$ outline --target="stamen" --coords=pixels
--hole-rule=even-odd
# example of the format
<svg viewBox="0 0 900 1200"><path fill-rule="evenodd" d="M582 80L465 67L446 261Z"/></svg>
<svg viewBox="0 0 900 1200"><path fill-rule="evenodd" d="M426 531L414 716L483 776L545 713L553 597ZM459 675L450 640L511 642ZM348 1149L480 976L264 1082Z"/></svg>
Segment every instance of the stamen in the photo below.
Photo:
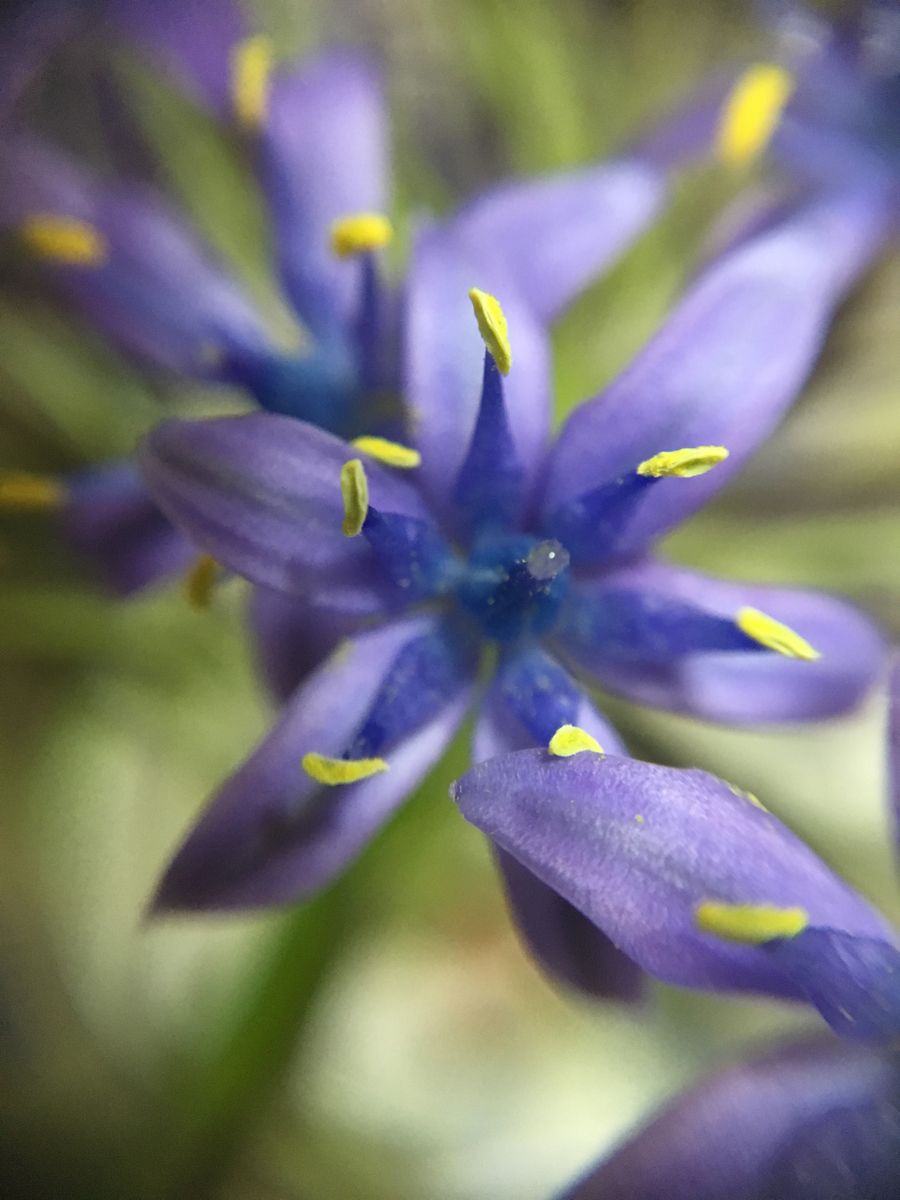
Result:
<svg viewBox="0 0 900 1200"><path fill-rule="evenodd" d="M636 470L638 475L656 478L670 477L691 478L704 474L729 457L729 451L723 446L700 446L670 451L663 451L640 463Z"/></svg>
<svg viewBox="0 0 900 1200"><path fill-rule="evenodd" d="M50 477L35 475L25 472L0 470L0 509L10 509L28 511L47 511L59 509L65 500L66 493L64 484L59 480Z"/></svg>
<svg viewBox="0 0 900 1200"><path fill-rule="evenodd" d="M570 757L580 752L587 751L602 755L604 751L595 738L580 727L569 724L560 727L552 737L548 746L548 750L551 755L562 757Z"/></svg>
<svg viewBox="0 0 900 1200"><path fill-rule="evenodd" d="M747 636L766 648L788 657L808 661L815 661L822 656L805 639L795 632L791 628L753 607L744 607L739 610L735 619L736 625Z"/></svg>
<svg viewBox="0 0 900 1200"><path fill-rule="evenodd" d="M695 908L695 923L701 931L713 934L726 940L750 945L761 944L775 939L795 937L809 925L808 913L800 907L781 907L770 905L736 905L712 901L704 901Z"/></svg>
<svg viewBox="0 0 900 1200"><path fill-rule="evenodd" d="M247 131L259 128L265 120L268 108L269 86L272 67L272 41L265 35L259 34L245 38L233 48L231 60L231 88L233 107L238 124Z"/></svg>
<svg viewBox="0 0 900 1200"><path fill-rule="evenodd" d="M353 459L343 465L340 476L340 484L344 507L343 534L348 537L357 536L361 531L365 522L368 510L368 484L366 474L361 460Z"/></svg>
<svg viewBox="0 0 900 1200"><path fill-rule="evenodd" d="M762 811L768 813L769 811L759 798L753 793L739 788L729 782L727 785L730 791L736 796L745 800Z"/></svg>
<svg viewBox="0 0 900 1200"><path fill-rule="evenodd" d="M406 469L417 468L421 463L421 456L419 452L413 449L381 437L373 436L361 436L354 439L351 444L363 453L395 468Z"/></svg>
<svg viewBox="0 0 900 1200"><path fill-rule="evenodd" d="M199 554L189 569L184 580L184 589L186 598L190 606L197 610L205 610L210 607L215 583L219 568L218 562L209 554Z"/></svg>
<svg viewBox="0 0 900 1200"><path fill-rule="evenodd" d="M73 218L43 214L36 214L26 219L21 225L19 231L21 239L29 249L39 257L67 265L88 266L100 264L107 257L107 244L101 233L90 224Z"/></svg>
<svg viewBox="0 0 900 1200"><path fill-rule="evenodd" d="M481 336L499 371L504 375L509 373L512 363L511 349L508 334L507 322L500 303L494 296L477 288L471 288L468 294L473 307Z"/></svg>
<svg viewBox="0 0 900 1200"><path fill-rule="evenodd" d="M764 151L776 129L784 109L794 90L795 84L792 75L785 68L772 64L756 64L744 73L733 88L723 107L716 136L717 153L723 162L736 167L745 167Z"/></svg>
<svg viewBox="0 0 900 1200"><path fill-rule="evenodd" d="M390 221L385 215L377 213L360 213L342 217L332 223L331 230L331 249L338 258L346 258L380 249L387 245L393 237L393 227Z"/></svg>
<svg viewBox="0 0 900 1200"><path fill-rule="evenodd" d="M350 784L389 770L389 765L383 758L340 759L332 758L310 751L302 758L302 769L318 783L330 786Z"/></svg>

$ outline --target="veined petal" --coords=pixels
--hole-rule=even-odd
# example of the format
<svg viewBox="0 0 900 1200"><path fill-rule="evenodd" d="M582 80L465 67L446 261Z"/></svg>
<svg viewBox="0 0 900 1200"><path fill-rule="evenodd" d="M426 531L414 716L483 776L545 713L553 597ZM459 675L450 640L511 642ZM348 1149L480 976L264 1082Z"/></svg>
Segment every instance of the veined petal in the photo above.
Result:
<svg viewBox="0 0 900 1200"><path fill-rule="evenodd" d="M880 916L774 817L718 779L702 771L664 768L614 756L586 752L559 759L537 749L497 757L472 769L455 785L452 793L464 816L587 916L644 969L666 981L696 988L749 990L796 997L806 994L797 972L786 973L767 944L740 944L700 929L697 908L708 903L802 909L810 926L891 943L892 933Z"/></svg>
<svg viewBox="0 0 900 1200"><path fill-rule="evenodd" d="M603 686L639 702L725 723L771 723L822 719L852 710L863 698L880 673L884 649L882 638L866 617L848 603L825 593L726 581L658 561L648 560L590 580L582 579L572 589L571 600L562 615L556 638L565 657ZM667 618L674 613L694 613L694 621L709 622L710 633L723 630L744 608L754 608L786 626L810 644L820 656L811 662L744 644L747 648L717 651L712 640L703 651L678 653L674 641L668 648L653 641L654 630L673 633ZM607 596L617 598L616 611L623 617L621 642L616 641L616 629L601 619ZM621 596L631 594L640 601L632 624L621 611Z"/></svg>
<svg viewBox="0 0 900 1200"><path fill-rule="evenodd" d="M708 1077L672 1101L604 1161L564 1193L558 1200L783 1200L888 1200L900 1187L900 1123L897 1116L899 1068L896 1056L822 1039L787 1046Z"/></svg>
<svg viewBox="0 0 900 1200"><path fill-rule="evenodd" d="M362 619L326 608L317 608L294 596L264 588L254 588L249 609L249 624L254 643L256 663L271 693L277 701L284 702L296 689L335 649L341 641L359 631Z"/></svg>
<svg viewBox="0 0 900 1200"><path fill-rule="evenodd" d="M197 554L186 537L172 525L152 499L135 465L121 461L70 477L65 482L65 500L59 514L63 536L78 554L91 563L106 586L120 595L130 595L148 586L166 581L182 573Z"/></svg>
<svg viewBox="0 0 900 1200"><path fill-rule="evenodd" d="M24 248L68 295L80 312L128 350L162 367L200 377L228 377L228 363L271 355L271 345L260 318L241 288L216 265L209 250L154 196L145 191L105 188L48 145L23 138L8 142L0 156L0 223L18 232Z"/></svg>
<svg viewBox="0 0 900 1200"><path fill-rule="evenodd" d="M304 321L321 337L333 333L334 321L348 318L361 283L358 261L342 261L332 252L330 235L333 222L354 212L384 213L388 203L388 139L382 82L379 70L367 57L348 51L333 51L317 57L298 70L276 72L271 81L267 110L259 129L259 171L275 227L280 272L286 290Z"/></svg>
<svg viewBox="0 0 900 1200"><path fill-rule="evenodd" d="M667 201L669 169L710 152L721 105L730 82L714 81L689 99L659 126L640 137L632 149L619 157L568 172L501 184L464 207L452 222L452 228L471 248L477 262L492 263L538 320L548 324L592 281L600 277L648 227Z"/></svg>
<svg viewBox="0 0 900 1200"><path fill-rule="evenodd" d="M504 276L479 261L451 231L434 226L421 232L413 251L408 280L405 334L409 432L407 440L422 453L421 482L450 528L454 522L453 490L475 429L481 395L484 348L467 293L474 287L488 291L498 298L506 315L513 360L511 371L503 380L503 393L516 455L524 473L523 492L530 495L542 459L549 431L550 407L550 370L548 337Z"/></svg>
<svg viewBox="0 0 900 1200"><path fill-rule="evenodd" d="M624 158L545 178L502 184L465 207L453 221L452 227L472 249L473 258L491 262L541 322L551 322L579 292L606 270L648 226L663 206L667 191L665 173L653 163L635 158Z"/></svg>
<svg viewBox="0 0 900 1200"><path fill-rule="evenodd" d="M156 0L149 5L142 0L113 0L108 7L112 20L124 36L137 43L177 78L178 83L223 119L229 118L233 110L231 69L233 49L248 32L239 4L234 0Z"/></svg>
<svg viewBox="0 0 900 1200"><path fill-rule="evenodd" d="M495 854L513 920L531 956L549 977L592 997L634 1000L640 996L642 972L616 948L604 933L567 900L509 854L495 845ZM610 753L625 753L617 733L553 660L536 646L526 651L507 655L490 687L479 714L474 733L473 760L478 762L537 744L546 745L560 724L572 723L587 731Z"/></svg>
<svg viewBox="0 0 900 1200"><path fill-rule="evenodd" d="M885 189L870 188L820 195L732 249L704 270L658 333L605 393L578 408L566 423L551 457L544 502L546 516L584 493L634 470L637 464L661 451L686 446L719 444L729 451L728 459L700 478L663 480L646 492L624 517L614 548L616 557L633 554L701 506L737 472L792 404L813 367L835 307L869 262L890 229L891 202Z"/></svg>
<svg viewBox="0 0 900 1200"><path fill-rule="evenodd" d="M324 886L355 857L439 757L461 721L470 698L475 666L465 645L446 641L449 633L430 618L414 618L363 633L344 643L291 698L274 728L218 793L166 872L154 902L155 910L248 908L276 904L307 896ZM389 768L356 783L331 787L320 785L300 766L305 754L341 757L380 711L379 698L403 654L424 640L439 640L447 652L432 660L441 667L438 675L418 679L418 709L413 696L408 727L393 729L379 753Z"/></svg>
<svg viewBox="0 0 900 1200"><path fill-rule="evenodd" d="M155 428L142 445L139 458L152 495L168 515L220 563L260 585L303 597L308 603L347 613L376 613L405 605L402 592L380 572L365 539L342 535L344 512L340 483L342 466L356 455L351 447L333 436L297 420L267 413L200 421L169 421ZM428 519L414 485L376 462L368 465L367 474L372 502L383 510Z"/></svg>

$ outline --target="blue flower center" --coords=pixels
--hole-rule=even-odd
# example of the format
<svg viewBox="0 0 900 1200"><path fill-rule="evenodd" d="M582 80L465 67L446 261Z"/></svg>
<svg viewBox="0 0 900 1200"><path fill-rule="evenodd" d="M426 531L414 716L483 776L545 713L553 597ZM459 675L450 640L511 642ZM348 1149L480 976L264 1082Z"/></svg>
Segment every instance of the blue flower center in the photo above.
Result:
<svg viewBox="0 0 900 1200"><path fill-rule="evenodd" d="M546 632L553 624L569 584L569 553L556 539L540 540L524 535L493 535L483 536L475 545L456 587L456 594L461 607L478 621L485 636L498 641L512 641L526 634Z"/></svg>

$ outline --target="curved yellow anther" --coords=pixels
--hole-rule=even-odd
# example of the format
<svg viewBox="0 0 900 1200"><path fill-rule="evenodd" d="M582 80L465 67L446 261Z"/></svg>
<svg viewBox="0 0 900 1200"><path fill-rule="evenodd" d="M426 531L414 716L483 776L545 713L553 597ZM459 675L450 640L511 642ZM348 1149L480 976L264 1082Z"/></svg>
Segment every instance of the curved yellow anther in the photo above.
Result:
<svg viewBox="0 0 900 1200"><path fill-rule="evenodd" d="M27 472L0 470L0 509L10 509L26 511L46 511L58 509L64 502L66 493L64 484L59 480L51 477L36 475Z"/></svg>
<svg viewBox="0 0 900 1200"><path fill-rule="evenodd" d="M736 796L748 802L762 811L768 813L769 811L759 798L753 793L739 788L729 782L727 785L730 791Z"/></svg>
<svg viewBox="0 0 900 1200"><path fill-rule="evenodd" d="M342 533L348 537L357 536L362 530L368 511L368 481L362 461L354 458L343 465L340 476L340 484L344 507L344 519L342 525Z"/></svg>
<svg viewBox="0 0 900 1200"><path fill-rule="evenodd" d="M740 631L766 648L788 657L808 661L815 661L822 656L806 640L786 625L778 621L759 610L752 607L743 607L737 613L735 621Z"/></svg>
<svg viewBox="0 0 900 1200"><path fill-rule="evenodd" d="M241 127L248 130L258 129L265 120L268 108L269 86L272 67L272 41L267 35L259 34L247 37L234 46L231 56L231 95L236 120Z"/></svg>
<svg viewBox="0 0 900 1200"><path fill-rule="evenodd" d="M390 242L393 236L393 227L390 221L385 215L377 213L360 213L345 216L334 221L331 227L331 249L338 258L348 258L358 254L374 251L382 248Z"/></svg>
<svg viewBox="0 0 900 1200"><path fill-rule="evenodd" d="M468 294L473 307L481 336L499 371L504 375L509 373L512 363L512 358L506 318L499 301L491 294L473 287Z"/></svg>
<svg viewBox="0 0 900 1200"><path fill-rule="evenodd" d="M810 924L807 912L799 907L780 907L772 905L738 905L705 900L695 908L695 923L701 931L715 935L725 940L747 944L760 944L779 938L791 938L803 931Z"/></svg>
<svg viewBox="0 0 900 1200"><path fill-rule="evenodd" d="M747 165L764 151L776 129L784 109L795 87L793 76L785 68L772 64L756 64L748 69L735 84L722 109L716 136L716 148L720 159L729 165L739 167Z"/></svg>
<svg viewBox="0 0 900 1200"><path fill-rule="evenodd" d="M20 238L32 253L42 258L64 264L78 266L92 266L103 262L107 254L106 240L98 230L88 223L68 217L45 214L36 214L24 220L19 228Z"/></svg>
<svg viewBox="0 0 900 1200"><path fill-rule="evenodd" d="M603 755L604 751L595 738L580 727L566 723L555 732L549 743L548 748L550 754L560 757L569 757L581 752L586 751Z"/></svg>
<svg viewBox="0 0 900 1200"><path fill-rule="evenodd" d="M336 759L313 752L309 752L302 758L302 769L318 783L331 786L350 784L389 770L389 764L382 758L368 758L353 760Z"/></svg>
<svg viewBox="0 0 900 1200"><path fill-rule="evenodd" d="M728 450L721 446L699 446L671 451L663 451L640 463L636 470L639 475L657 478L668 477L690 478L704 474L730 456Z"/></svg>
<svg viewBox="0 0 900 1200"><path fill-rule="evenodd" d="M204 610L210 607L213 592L219 568L217 561L210 554L199 554L185 575L184 584L185 597L192 608L199 610Z"/></svg>
<svg viewBox="0 0 900 1200"><path fill-rule="evenodd" d="M421 456L419 452L413 449L381 437L373 436L361 436L354 439L351 444L361 452L387 465L402 469L409 469L418 467L421 463Z"/></svg>

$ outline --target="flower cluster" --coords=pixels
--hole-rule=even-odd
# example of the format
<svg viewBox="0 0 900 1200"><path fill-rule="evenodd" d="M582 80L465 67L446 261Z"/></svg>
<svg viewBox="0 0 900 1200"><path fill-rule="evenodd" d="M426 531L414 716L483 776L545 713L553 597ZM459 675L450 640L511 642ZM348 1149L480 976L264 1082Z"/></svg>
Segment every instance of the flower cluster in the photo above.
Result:
<svg viewBox="0 0 900 1200"><path fill-rule="evenodd" d="M387 122L380 74L365 57L342 50L284 66L229 2L203 7L111 3L112 20L239 138L265 197L274 235L274 266L295 327L279 341L242 285L159 195L133 183L105 184L32 133L19 128L3 148L0 220L52 284L117 345L159 371L238 388L263 411L202 421L166 421L148 435L136 466L120 462L64 481L8 472L0 476L0 506L59 509L71 540L103 563L110 583L126 594L197 562L189 580L199 602L220 569L250 580L261 662L283 709L270 733L222 787L167 871L155 901L157 910L254 908L312 895L349 863L438 759L477 699L472 768L452 789L463 815L490 836L515 918L534 954L550 972L590 994L633 996L643 971L689 987L748 990L809 1001L844 1036L879 1040L900 1029L900 954L895 931L754 798L709 775L635 762L591 695L595 685L638 702L733 725L814 720L852 710L871 688L884 657L881 637L864 616L834 596L704 577L655 556L655 543L709 500L747 461L797 397L815 363L834 312L896 226L896 85L869 70L866 36L817 35L815 55L786 67L757 65L728 87L713 87L615 160L549 178L504 184L416 231L404 280L389 278L383 253L392 237ZM610 387L578 408L550 441L550 326L568 303L624 251L664 206L672 169L711 150L735 166L750 162L772 139L777 153L816 185L774 204L705 264L658 333Z"/></svg>
<svg viewBox="0 0 900 1200"><path fill-rule="evenodd" d="M276 337L245 288L202 237L152 189L131 179L107 184L26 128L9 133L0 156L0 226L13 230L24 253L42 265L47 281L114 343L158 371L240 389L262 409L295 417L346 437L396 432L405 377L399 341L405 287L385 277L382 249L391 240L389 135L381 72L364 54L336 49L300 65L274 63L270 41L250 27L230 0L201 5L117 2L110 6L118 31L147 53L241 140L271 216L276 274L296 324L288 337ZM508 183L482 195L445 223L491 281L513 279L523 322L546 328L570 300L625 250L665 205L671 170L712 145L719 94L693 101L645 141L613 160L544 179ZM132 464L117 463L60 480L37 479L17 471L0 475L0 506L61 510L63 532L117 592L128 594L187 569L195 552L154 506ZM547 372L547 351L535 329L533 372ZM261 623L279 619L275 600L259 597ZM202 566L193 593L204 593Z"/></svg>

